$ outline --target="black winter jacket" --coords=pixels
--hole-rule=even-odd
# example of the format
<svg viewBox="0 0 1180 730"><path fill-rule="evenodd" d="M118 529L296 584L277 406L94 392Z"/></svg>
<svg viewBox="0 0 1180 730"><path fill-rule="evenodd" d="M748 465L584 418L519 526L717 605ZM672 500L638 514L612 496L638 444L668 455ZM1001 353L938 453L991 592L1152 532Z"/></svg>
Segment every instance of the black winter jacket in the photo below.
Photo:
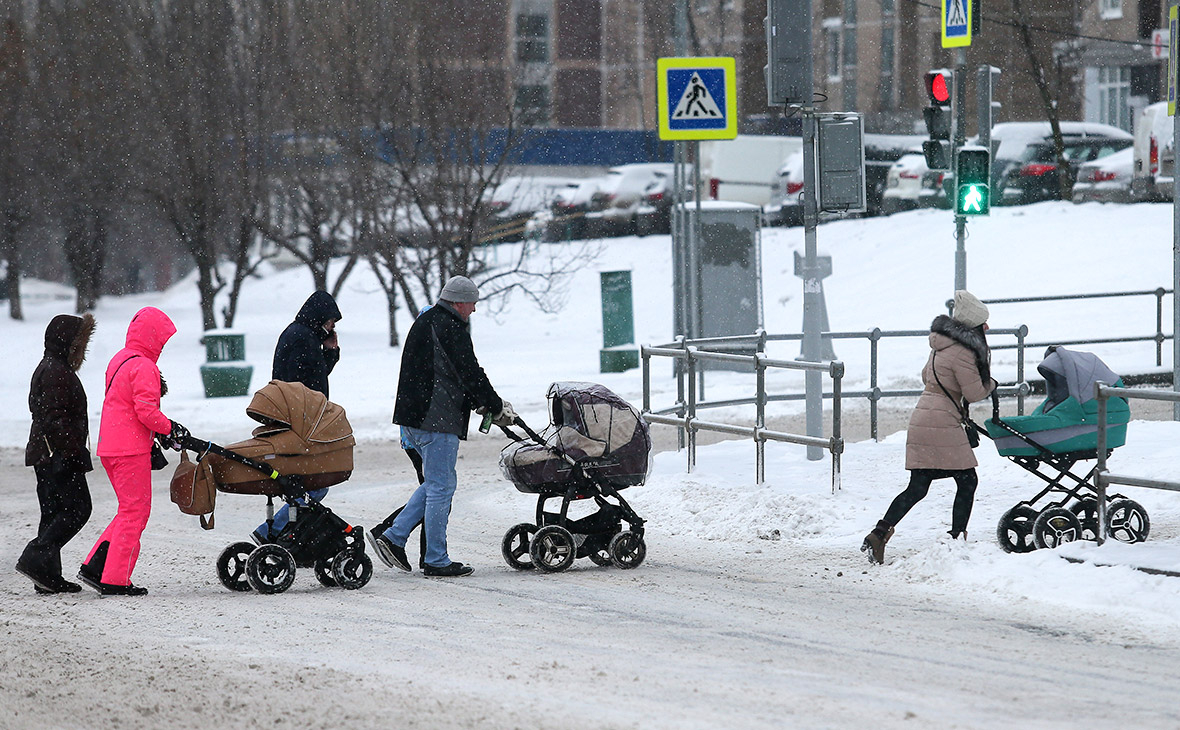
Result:
<svg viewBox="0 0 1180 730"><path fill-rule="evenodd" d="M50 464L52 455L59 452L70 471L85 473L92 470L93 465L87 445L89 433L86 393L76 373L83 363L95 323L92 314L82 316L60 315L54 317L46 328L44 355L32 376L28 401L32 420L25 458L26 466L44 466Z"/></svg>
<svg viewBox="0 0 1180 730"><path fill-rule="evenodd" d="M338 348L325 348L322 343L330 335L322 326L329 320L340 320L342 315L333 297L325 291L316 291L306 300L296 318L280 335L274 354L271 379L289 382L299 382L311 389L329 395L328 377L339 360L340 352Z"/></svg>
<svg viewBox="0 0 1180 730"><path fill-rule="evenodd" d="M417 317L408 333L404 344L393 423L429 431L455 434L465 440L469 424L470 410L483 405L496 414L503 408L503 402L491 385L474 352L469 326L450 305L441 301Z"/></svg>

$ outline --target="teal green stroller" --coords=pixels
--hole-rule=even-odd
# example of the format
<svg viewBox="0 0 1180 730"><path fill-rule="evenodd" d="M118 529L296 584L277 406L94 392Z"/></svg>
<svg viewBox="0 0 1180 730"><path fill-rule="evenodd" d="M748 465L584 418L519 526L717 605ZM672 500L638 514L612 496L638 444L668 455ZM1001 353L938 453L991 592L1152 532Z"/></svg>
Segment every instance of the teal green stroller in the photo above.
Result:
<svg viewBox="0 0 1180 730"><path fill-rule="evenodd" d="M1121 379L1094 354L1050 346L1038 370L1045 378L1047 398L1031 414L1000 419L997 399L993 397L993 417L985 422L986 431L1000 454L1041 479L1046 486L1031 499L1020 502L1002 515L997 528L997 539L1005 551L1023 553L1080 539L1096 540L1099 532L1097 492L1094 480L1096 465L1082 476L1074 472L1075 464L1097 459L1097 401L1094 397L1095 381L1121 386ZM1119 494L1107 495L1107 534L1123 542L1139 542L1147 538L1150 527L1148 515L1140 504ZM1107 408L1107 452L1124 445L1131 410L1124 399L1110 398Z"/></svg>

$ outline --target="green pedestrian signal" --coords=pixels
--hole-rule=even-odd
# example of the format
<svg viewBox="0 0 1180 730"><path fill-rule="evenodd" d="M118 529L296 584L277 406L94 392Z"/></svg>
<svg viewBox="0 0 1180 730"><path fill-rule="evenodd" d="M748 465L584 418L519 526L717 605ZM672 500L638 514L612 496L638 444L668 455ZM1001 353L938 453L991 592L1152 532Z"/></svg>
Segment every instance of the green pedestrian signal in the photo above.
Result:
<svg viewBox="0 0 1180 730"><path fill-rule="evenodd" d="M957 192L955 204L956 215L988 215L990 211L990 153L986 148L960 148L957 157Z"/></svg>

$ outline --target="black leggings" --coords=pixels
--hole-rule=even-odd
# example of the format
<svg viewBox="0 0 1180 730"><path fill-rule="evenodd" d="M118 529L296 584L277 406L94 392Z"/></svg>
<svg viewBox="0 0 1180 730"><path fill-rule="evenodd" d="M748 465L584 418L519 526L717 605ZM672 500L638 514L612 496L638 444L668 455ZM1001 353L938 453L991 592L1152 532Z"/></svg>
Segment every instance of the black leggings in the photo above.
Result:
<svg viewBox="0 0 1180 730"><path fill-rule="evenodd" d="M966 530L972 509L975 490L978 484L978 478L975 468L961 470L915 469L910 471L910 480L906 489L895 497L882 520L894 527L909 512L911 508L927 495L930 485L935 479L954 478L957 488L952 510L952 532L956 535Z"/></svg>
<svg viewBox="0 0 1180 730"><path fill-rule="evenodd" d="M79 532L89 519L92 509L91 497L84 472L71 472L61 475L54 475L47 466L35 466L34 470L37 478L37 491L41 512L41 517L37 537L28 543L20 558L20 562L42 575L60 577L62 573L60 550Z"/></svg>

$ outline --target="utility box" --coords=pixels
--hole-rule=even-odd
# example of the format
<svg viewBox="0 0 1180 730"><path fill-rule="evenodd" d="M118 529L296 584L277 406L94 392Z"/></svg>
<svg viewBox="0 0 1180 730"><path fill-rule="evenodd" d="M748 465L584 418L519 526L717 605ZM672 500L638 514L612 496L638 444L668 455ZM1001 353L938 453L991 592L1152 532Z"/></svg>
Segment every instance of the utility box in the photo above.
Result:
<svg viewBox="0 0 1180 730"><path fill-rule="evenodd" d="M762 325L761 259L760 254L761 208L751 204L717 201L702 202L700 213L700 237L685 258L682 278L686 285L686 334L690 339L754 334ZM709 346L714 350L727 350L737 354L754 354L756 345L725 347ZM711 369L750 369L744 367L718 363L701 364ZM696 205L685 203L682 215L688 215Z"/></svg>
<svg viewBox="0 0 1180 730"><path fill-rule="evenodd" d="M206 398L237 396L245 395L249 393L253 367L245 362L245 333L222 329L206 331L201 339L206 348L207 363L199 366Z"/></svg>
<svg viewBox="0 0 1180 730"><path fill-rule="evenodd" d="M638 350L634 343L634 327L631 271L615 271L600 273L603 332L603 347L600 351L600 373L621 372L639 367Z"/></svg>
<svg viewBox="0 0 1180 730"><path fill-rule="evenodd" d="M866 210L865 154L862 117L858 114L827 113L817 115L818 129L818 157L817 172L819 192L817 199L819 210L834 212L860 212Z"/></svg>

